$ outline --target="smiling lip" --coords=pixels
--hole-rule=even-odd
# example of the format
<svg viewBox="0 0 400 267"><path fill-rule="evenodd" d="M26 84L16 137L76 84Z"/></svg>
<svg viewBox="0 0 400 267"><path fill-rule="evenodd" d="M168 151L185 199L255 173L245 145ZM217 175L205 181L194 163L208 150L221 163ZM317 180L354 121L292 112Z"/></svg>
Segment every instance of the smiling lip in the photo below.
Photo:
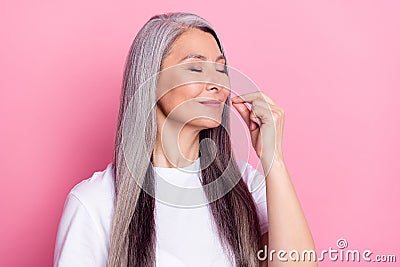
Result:
<svg viewBox="0 0 400 267"><path fill-rule="evenodd" d="M209 107L218 108L220 107L222 102L218 100L206 100L208 101L204 101L198 102L204 105Z"/></svg>

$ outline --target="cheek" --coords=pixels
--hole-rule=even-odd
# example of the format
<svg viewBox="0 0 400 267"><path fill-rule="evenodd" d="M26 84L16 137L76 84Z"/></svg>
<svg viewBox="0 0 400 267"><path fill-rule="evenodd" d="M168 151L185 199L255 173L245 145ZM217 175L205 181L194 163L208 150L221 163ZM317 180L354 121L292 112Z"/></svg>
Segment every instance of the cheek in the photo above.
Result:
<svg viewBox="0 0 400 267"><path fill-rule="evenodd" d="M202 86L198 84L189 84L180 86L169 91L160 98L159 103L160 107L164 112L166 116L172 111L177 110L175 111L185 110L189 108L193 105L192 99L196 98L200 94L202 90Z"/></svg>

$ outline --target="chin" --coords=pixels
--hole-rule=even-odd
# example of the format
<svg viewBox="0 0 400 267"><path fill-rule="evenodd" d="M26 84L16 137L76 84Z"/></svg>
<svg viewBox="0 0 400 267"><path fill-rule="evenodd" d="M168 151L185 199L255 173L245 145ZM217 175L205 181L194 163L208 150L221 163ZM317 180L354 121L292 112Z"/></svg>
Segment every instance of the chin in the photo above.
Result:
<svg viewBox="0 0 400 267"><path fill-rule="evenodd" d="M208 119L204 118L198 118L190 122L190 125L192 125L200 128L203 129L215 128L221 125L221 120Z"/></svg>

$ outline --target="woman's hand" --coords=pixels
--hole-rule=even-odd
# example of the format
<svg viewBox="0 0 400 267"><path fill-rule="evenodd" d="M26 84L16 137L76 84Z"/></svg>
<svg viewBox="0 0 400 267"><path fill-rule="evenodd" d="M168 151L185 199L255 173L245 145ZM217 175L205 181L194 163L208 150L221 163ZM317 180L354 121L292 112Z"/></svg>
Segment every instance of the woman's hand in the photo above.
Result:
<svg viewBox="0 0 400 267"><path fill-rule="evenodd" d="M284 123L284 110L279 106L269 97L261 92L257 91L246 94L236 96L231 98L232 104L237 110L249 128L252 142L252 144L259 158L264 159L270 162L274 159L274 162L281 160L283 163L282 143ZM245 104L246 102L251 104L251 111ZM274 151L275 153L275 159L274 156Z"/></svg>
<svg viewBox="0 0 400 267"><path fill-rule="evenodd" d="M267 207L269 224L268 233L264 235L262 241L264 246L268 245L268 251L274 250L293 251L315 251L315 245L303 211L290 178L289 173L283 160L282 147L282 142L284 122L284 111L270 98L263 93L257 91L232 98L232 104L237 110L246 123L250 131L253 146L257 154L263 162L264 174L268 172L269 163L272 162L271 171L268 175L266 190ZM314 259L294 262L292 261L272 261L272 259L268 259L268 266L297 266L318 267L318 262ZM251 110L244 104L251 103Z"/></svg>

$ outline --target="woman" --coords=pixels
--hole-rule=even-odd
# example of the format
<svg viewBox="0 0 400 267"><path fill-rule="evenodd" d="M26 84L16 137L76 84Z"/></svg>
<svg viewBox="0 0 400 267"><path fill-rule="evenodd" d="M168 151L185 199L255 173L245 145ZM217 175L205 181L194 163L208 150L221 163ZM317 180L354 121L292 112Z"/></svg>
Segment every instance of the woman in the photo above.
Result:
<svg viewBox="0 0 400 267"><path fill-rule="evenodd" d="M97 172L89 179L83 181L74 187L68 196L60 223L55 250L55 266L260 266L287 266L295 262L273 259L262 261L259 252L267 246L271 250L295 250L314 249L313 240L289 176L282 154L283 110L267 96L260 92L254 92L231 98L228 83L227 63L222 45L217 35L208 22L195 14L177 12L153 16L138 33L132 45L126 62L117 130L114 159L103 172ZM239 112L249 129L253 146L263 166L265 177L247 163L234 160L229 135L229 113L230 103ZM263 179L262 188L250 193L250 185L258 177ZM184 191L172 191L172 187L161 187L163 179L181 188L185 187ZM316 262L296 262L295 266L317 266ZM203 186L204 191L194 191L189 187ZM248 108L245 103L251 104L252 110Z"/></svg>

